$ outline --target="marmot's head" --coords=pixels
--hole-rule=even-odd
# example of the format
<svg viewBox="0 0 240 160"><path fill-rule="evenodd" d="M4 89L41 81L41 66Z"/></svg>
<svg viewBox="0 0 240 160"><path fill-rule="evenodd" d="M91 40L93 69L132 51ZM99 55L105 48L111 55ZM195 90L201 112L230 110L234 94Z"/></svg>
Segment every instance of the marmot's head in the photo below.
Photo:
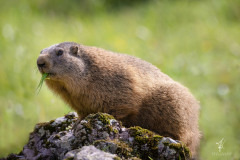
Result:
<svg viewBox="0 0 240 160"><path fill-rule="evenodd" d="M77 77L78 81L80 76L81 77L85 69L85 66L82 59L80 57L80 45L76 43L72 42L65 42L58 44L54 45L42 50L37 60L37 65L39 70L42 74L44 73L48 73L48 78L50 78L51 79L46 81L57 81L65 83L68 82L75 81Z"/></svg>

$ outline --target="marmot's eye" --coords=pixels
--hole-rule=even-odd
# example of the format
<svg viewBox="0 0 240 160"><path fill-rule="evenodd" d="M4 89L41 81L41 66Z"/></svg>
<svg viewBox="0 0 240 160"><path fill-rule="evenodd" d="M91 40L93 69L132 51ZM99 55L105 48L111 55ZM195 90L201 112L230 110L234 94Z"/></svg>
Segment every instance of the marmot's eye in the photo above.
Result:
<svg viewBox="0 0 240 160"><path fill-rule="evenodd" d="M63 50L58 50L57 52L57 56L61 56L63 54Z"/></svg>

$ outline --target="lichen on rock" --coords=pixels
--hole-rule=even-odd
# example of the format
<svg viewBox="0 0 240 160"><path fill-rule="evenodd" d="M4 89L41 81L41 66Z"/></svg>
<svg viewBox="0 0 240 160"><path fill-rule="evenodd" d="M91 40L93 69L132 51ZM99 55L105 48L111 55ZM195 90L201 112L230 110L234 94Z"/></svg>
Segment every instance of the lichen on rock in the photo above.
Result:
<svg viewBox="0 0 240 160"><path fill-rule="evenodd" d="M36 159L40 160L42 159L47 160L56 159L58 160L69 159L77 160L84 159L88 160L93 159L99 160L104 159L144 159L148 160L153 159L153 160L168 159L190 159L190 154L189 149L180 142L167 137L163 137L143 128L137 126L128 128L123 127L120 121L118 121L111 115L104 113L89 114L84 120L79 120L75 112L71 112L63 117L44 123L40 123L35 126L34 130L30 135L28 143L24 147L22 151L18 154L11 154L2 160L19 159L19 160L28 159Z"/></svg>

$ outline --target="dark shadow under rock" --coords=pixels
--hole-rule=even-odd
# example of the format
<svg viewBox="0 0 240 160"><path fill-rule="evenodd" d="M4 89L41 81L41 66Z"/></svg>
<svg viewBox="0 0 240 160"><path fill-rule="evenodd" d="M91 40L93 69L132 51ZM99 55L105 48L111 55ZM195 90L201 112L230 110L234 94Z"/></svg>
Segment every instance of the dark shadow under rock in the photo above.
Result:
<svg viewBox="0 0 240 160"><path fill-rule="evenodd" d="M122 124L109 114L101 113L91 114L84 119L80 121L74 111L62 117L58 118L49 122L44 123L40 123L35 126L34 131L30 135L28 143L24 146L22 151L18 154L10 154L7 158L3 158L0 160L6 160L15 159L22 160L26 159L33 160L60 160L67 159L78 160L83 159L87 160L94 159L98 160L107 159L144 159L149 160L154 159L158 160L165 159L170 160L178 159L176 160L190 159L190 154L189 149L180 142L167 137L160 136L146 129L142 129L141 127L134 127L126 128L121 125Z"/></svg>

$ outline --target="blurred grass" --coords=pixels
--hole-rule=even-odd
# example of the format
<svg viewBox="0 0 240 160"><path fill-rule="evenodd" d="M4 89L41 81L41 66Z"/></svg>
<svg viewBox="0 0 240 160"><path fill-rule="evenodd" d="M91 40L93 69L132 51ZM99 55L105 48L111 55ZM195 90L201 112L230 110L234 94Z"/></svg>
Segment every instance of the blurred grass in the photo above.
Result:
<svg viewBox="0 0 240 160"><path fill-rule="evenodd" d="M200 1L192 0L171 1L165 0L140 1L136 0L130 4L126 1L99 0L67 1L29 1L25 0L21 1L10 0L1 2L0 11L0 126L0 157L5 156L10 153L20 151L28 138L28 134L37 122L50 120L71 111L61 100L50 92L44 84L40 94L36 95L36 88L41 76L36 69L36 60L41 49L45 48L53 44L65 41L75 41L87 45L92 45L115 51L134 55L152 63L176 80L188 87L201 103L200 127L203 133L203 138L201 142L200 155L201 159L240 159L240 130L239 126L240 118L240 109L239 100L240 86L239 82L240 76L240 2L224 0L204 0ZM229 153L232 155L213 155L218 152L217 144L223 137L225 141L222 153Z"/></svg>

